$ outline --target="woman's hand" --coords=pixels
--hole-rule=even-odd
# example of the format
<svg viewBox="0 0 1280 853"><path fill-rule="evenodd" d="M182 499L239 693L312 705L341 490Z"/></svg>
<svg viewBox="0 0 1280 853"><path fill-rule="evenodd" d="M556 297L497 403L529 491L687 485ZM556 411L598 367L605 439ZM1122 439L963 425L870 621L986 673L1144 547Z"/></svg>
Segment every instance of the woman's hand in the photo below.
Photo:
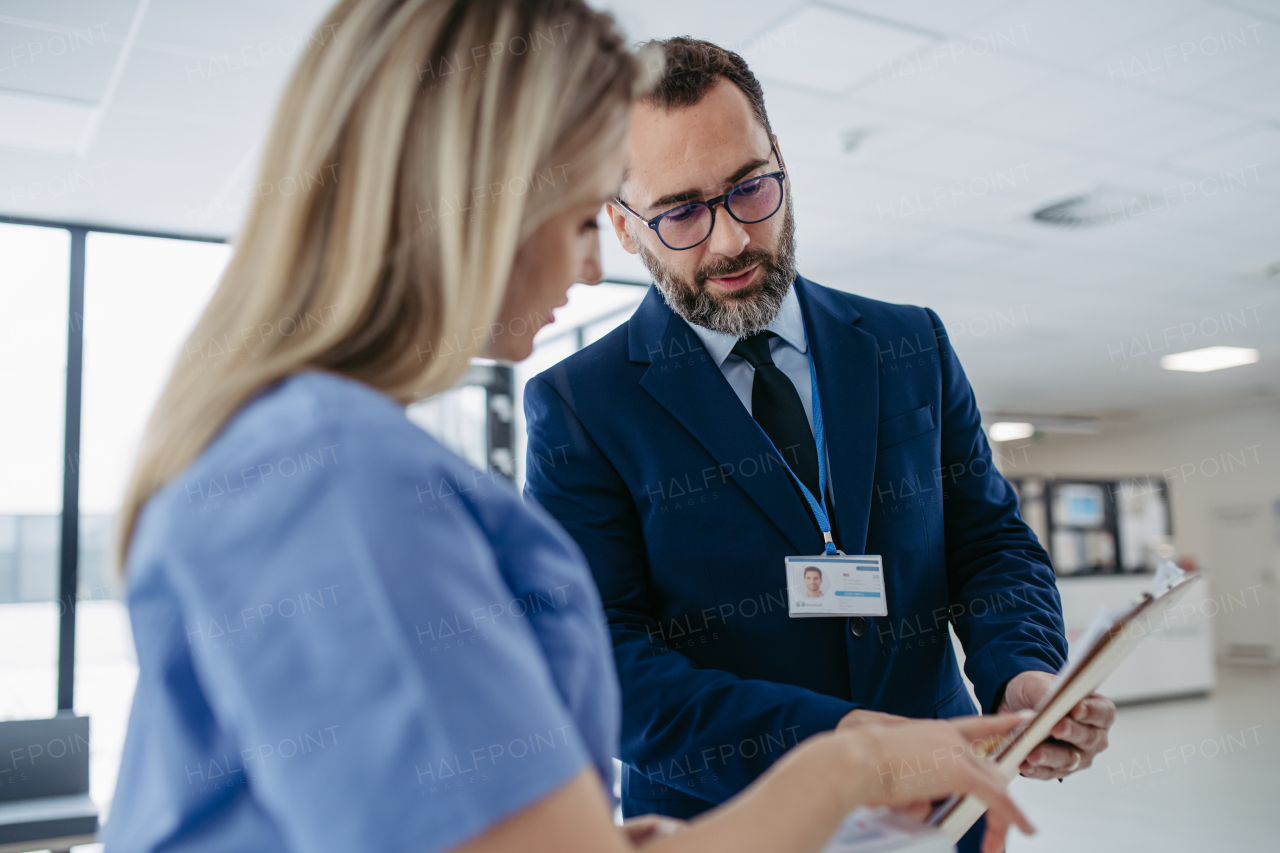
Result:
<svg viewBox="0 0 1280 853"><path fill-rule="evenodd" d="M891 725L862 725L848 734L866 739L866 749L874 758L874 765L860 769L870 777L868 805L882 805L913 812L919 811L921 803L941 799L953 793L974 794L988 806L987 828L982 847L984 853L999 853L1003 848L1009 825L1016 824L1026 834L1035 833L1032 824L1007 795L1007 781L994 763L986 758L991 740L1007 734L1026 719L1019 713L950 720L895 722Z"/></svg>
<svg viewBox="0 0 1280 853"><path fill-rule="evenodd" d="M621 828L614 826L605 787L593 767L584 767L574 778L525 809L493 825L452 853L624 853L642 848L663 853L810 853L821 850L850 811L860 805L902 806L939 799L953 793L975 793L988 807L988 828L983 843L983 853L999 853L1011 822L1029 833L1035 831L1005 793L1006 779L985 756L989 741L1012 730L1024 718L1017 714L944 721L897 721L814 735L780 758L764 775L738 796L688 823L654 815L637 818Z"/></svg>
<svg viewBox="0 0 1280 853"><path fill-rule="evenodd" d="M675 834L687 826L686 821L654 814L639 816L625 820L621 829L628 841L636 848L642 847L655 840Z"/></svg>

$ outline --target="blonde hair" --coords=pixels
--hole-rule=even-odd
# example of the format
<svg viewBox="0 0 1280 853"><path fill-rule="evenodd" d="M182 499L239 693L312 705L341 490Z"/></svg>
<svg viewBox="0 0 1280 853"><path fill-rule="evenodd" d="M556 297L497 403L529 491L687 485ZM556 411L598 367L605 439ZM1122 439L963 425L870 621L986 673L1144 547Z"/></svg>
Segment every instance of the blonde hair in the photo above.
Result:
<svg viewBox="0 0 1280 853"><path fill-rule="evenodd" d="M488 333L504 298L516 249L548 216L585 197L608 154L624 142L631 103L642 93L639 65L615 30L610 16L592 11L580 0L342 0L316 31L325 37L302 56L278 107L260 166L259 187L267 188L252 203L227 269L173 369L149 421L119 518L118 556L122 570L139 513L150 497L199 455L226 423L258 392L287 376L310 368L335 372L364 381L404 403L451 387L467 368L467 358L442 356L444 343ZM202 359L207 342L256 338L248 356L216 367Z"/></svg>

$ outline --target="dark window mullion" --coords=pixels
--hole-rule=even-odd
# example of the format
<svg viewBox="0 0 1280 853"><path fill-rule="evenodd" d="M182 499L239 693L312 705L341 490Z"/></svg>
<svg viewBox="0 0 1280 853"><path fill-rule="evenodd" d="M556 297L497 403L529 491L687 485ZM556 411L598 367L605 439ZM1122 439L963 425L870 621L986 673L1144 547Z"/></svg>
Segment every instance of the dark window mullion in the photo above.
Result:
<svg viewBox="0 0 1280 853"><path fill-rule="evenodd" d="M68 318L64 445L64 472L61 520L59 605L58 712L71 712L73 705L76 617L79 552L79 499L80 444L83 361L83 310L87 228L73 227L68 229L71 237Z"/></svg>

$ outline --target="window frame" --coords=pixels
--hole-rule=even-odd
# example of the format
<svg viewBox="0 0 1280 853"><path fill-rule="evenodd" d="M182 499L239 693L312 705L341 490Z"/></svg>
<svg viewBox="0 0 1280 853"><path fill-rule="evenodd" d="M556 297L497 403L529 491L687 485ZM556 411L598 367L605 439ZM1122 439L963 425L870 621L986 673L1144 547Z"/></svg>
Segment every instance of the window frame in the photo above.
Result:
<svg viewBox="0 0 1280 853"><path fill-rule="evenodd" d="M72 712L74 705L74 681L77 592L79 577L80 475L79 471L83 369L83 342L84 292L87 238L90 232L225 244L228 240L218 236L155 231L36 218L0 215L0 224L40 227L65 230L70 234L69 292L67 321L67 364L65 382L65 407L62 502L60 512L58 603L59 615L57 710L59 714Z"/></svg>
<svg viewBox="0 0 1280 853"><path fill-rule="evenodd" d="M69 293L67 318L67 363L65 385L64 471L60 519L58 596L59 608L59 628L57 694L57 714L73 713L74 693L76 619L80 561L80 446L83 393L83 333L87 237L91 232L219 244L229 243L227 238L211 235L147 230L60 220L0 215L0 224L6 224L61 229L70 233ZM506 479L515 482L515 423L511 403L514 398L514 367L508 363L483 362L474 364L461 384L482 386L486 392L486 457L491 468ZM585 346L584 331L587 326L619 313L619 309L585 321L554 336L574 335L575 351ZM648 287L648 282L606 277L603 282Z"/></svg>

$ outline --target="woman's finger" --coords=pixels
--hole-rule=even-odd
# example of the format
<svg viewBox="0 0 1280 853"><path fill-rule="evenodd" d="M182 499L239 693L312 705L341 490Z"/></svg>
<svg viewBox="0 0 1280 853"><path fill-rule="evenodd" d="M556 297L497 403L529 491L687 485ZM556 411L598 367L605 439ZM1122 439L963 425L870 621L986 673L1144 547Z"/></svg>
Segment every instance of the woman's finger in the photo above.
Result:
<svg viewBox="0 0 1280 853"><path fill-rule="evenodd" d="M1033 714L1021 712L954 718L948 721L960 731L961 735L970 740L987 738L1010 732L1029 719Z"/></svg>
<svg viewBox="0 0 1280 853"><path fill-rule="evenodd" d="M1025 835L1033 835L1036 830L1027 817L1005 793L991 790L985 793L974 792L987 806L988 819L998 821L1006 827L1015 823Z"/></svg>
<svg viewBox="0 0 1280 853"><path fill-rule="evenodd" d="M659 838L677 833L683 826L683 821L655 814L648 814L625 820L622 827L632 844L641 846Z"/></svg>
<svg viewBox="0 0 1280 853"><path fill-rule="evenodd" d="M1007 794L1007 781L993 763L981 760L972 760L965 768L966 774L971 781L969 792L981 799L988 807L988 812L1016 825L1027 835L1035 834L1034 827L1026 816Z"/></svg>
<svg viewBox="0 0 1280 853"><path fill-rule="evenodd" d="M988 811L986 826L981 846L982 853L1001 853L1005 848L1010 821L1002 814Z"/></svg>
<svg viewBox="0 0 1280 853"><path fill-rule="evenodd" d="M894 812L922 821L932 812L934 807L931 802L926 800L906 804L901 806L897 806L893 808Z"/></svg>

